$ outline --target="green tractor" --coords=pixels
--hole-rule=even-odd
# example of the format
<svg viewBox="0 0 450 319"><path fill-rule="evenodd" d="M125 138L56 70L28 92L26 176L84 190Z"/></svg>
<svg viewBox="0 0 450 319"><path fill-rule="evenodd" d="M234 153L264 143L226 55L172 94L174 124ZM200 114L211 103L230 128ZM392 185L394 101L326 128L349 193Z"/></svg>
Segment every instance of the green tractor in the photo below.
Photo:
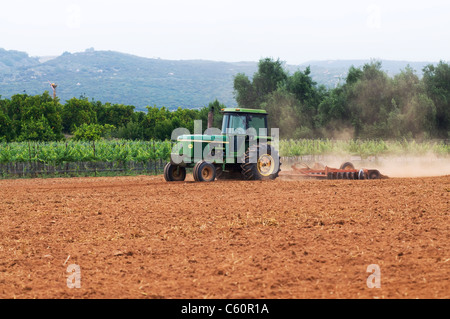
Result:
<svg viewBox="0 0 450 319"><path fill-rule="evenodd" d="M267 112L259 109L227 108L221 110L223 117L221 130L212 128L212 116L211 111L208 117L208 128L204 134L182 134L177 137L177 145L172 149L171 159L164 169L164 177L166 181L184 181L186 177L186 168L192 168L194 180L208 182L224 179L259 180L272 180L278 177L281 163L278 151L273 144L274 138L268 135Z"/></svg>

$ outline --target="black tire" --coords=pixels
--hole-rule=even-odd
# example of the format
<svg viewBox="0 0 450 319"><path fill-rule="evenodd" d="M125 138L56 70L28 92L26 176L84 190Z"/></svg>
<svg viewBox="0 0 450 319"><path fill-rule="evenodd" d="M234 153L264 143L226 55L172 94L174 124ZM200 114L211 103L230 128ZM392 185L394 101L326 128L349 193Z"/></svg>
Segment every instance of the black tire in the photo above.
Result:
<svg viewBox="0 0 450 319"><path fill-rule="evenodd" d="M176 181L184 181L186 177L186 171L185 167L180 167L182 166L175 165L169 162L165 165L164 170L164 179L169 182Z"/></svg>
<svg viewBox="0 0 450 319"><path fill-rule="evenodd" d="M381 177L381 175L379 171L377 170L369 170L368 173L368 179L380 179Z"/></svg>
<svg viewBox="0 0 450 319"><path fill-rule="evenodd" d="M215 180L216 176L216 167L211 163L204 161L200 161L195 165L193 174L194 178L195 181L204 182L211 182Z"/></svg>
<svg viewBox="0 0 450 319"><path fill-rule="evenodd" d="M278 177L280 170L280 157L277 150L270 145L257 143L259 144L250 146L244 155L243 160L241 166L242 171L241 172L245 180L272 180ZM256 163L252 163L253 159L256 159Z"/></svg>
<svg viewBox="0 0 450 319"><path fill-rule="evenodd" d="M355 169L354 165L350 162L347 162L343 163L340 167L340 169Z"/></svg>
<svg viewBox="0 0 450 319"><path fill-rule="evenodd" d="M193 169L193 175L194 181L198 181L197 173L198 165L204 161L200 161L196 163Z"/></svg>

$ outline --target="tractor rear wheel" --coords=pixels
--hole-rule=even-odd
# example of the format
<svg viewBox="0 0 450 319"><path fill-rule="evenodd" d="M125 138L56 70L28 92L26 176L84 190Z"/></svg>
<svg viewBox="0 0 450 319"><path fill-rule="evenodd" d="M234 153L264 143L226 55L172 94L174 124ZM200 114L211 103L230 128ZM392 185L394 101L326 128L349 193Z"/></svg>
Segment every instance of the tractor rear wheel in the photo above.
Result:
<svg viewBox="0 0 450 319"><path fill-rule="evenodd" d="M194 167L193 172L193 176L195 181L206 182L211 182L215 180L216 176L216 167L211 163L204 161L199 161Z"/></svg>
<svg viewBox="0 0 450 319"><path fill-rule="evenodd" d="M280 170L280 157L277 151L271 145L263 144L251 145L244 155L243 160L241 166L242 174L246 180L272 180L278 177Z"/></svg>
<svg viewBox="0 0 450 319"><path fill-rule="evenodd" d="M167 181L184 181L186 176L186 171L185 167L182 167L178 165L175 165L169 162L165 165L164 170L164 179Z"/></svg>

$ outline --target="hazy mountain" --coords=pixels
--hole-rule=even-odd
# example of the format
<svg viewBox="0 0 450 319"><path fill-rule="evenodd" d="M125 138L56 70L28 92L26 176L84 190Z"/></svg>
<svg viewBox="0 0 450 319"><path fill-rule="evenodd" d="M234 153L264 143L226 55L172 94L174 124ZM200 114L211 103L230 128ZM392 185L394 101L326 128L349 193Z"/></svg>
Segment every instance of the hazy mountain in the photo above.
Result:
<svg viewBox="0 0 450 319"><path fill-rule="evenodd" d="M176 61L144 58L122 53L107 51L94 51L90 50L82 53L65 53L58 57L40 63L38 58L23 59L21 66L18 60L11 63L11 58L4 58L5 63L16 68L0 69L0 94L5 98L17 93L39 94L46 90L51 91L49 81L58 84L57 95L62 101L83 95L104 102L119 103L135 105L139 109L143 109L148 105L164 106L173 108L178 106L193 108L205 106L217 98L220 102L230 106L236 103L233 96L233 78L236 73L241 72L252 74L256 71L256 62L231 63L208 61Z"/></svg>
<svg viewBox="0 0 450 319"><path fill-rule="evenodd" d="M27 53L12 50L10 51L0 48L0 74L5 73L11 72L15 72L23 68L34 66L39 64L39 59L35 58L29 57Z"/></svg>
<svg viewBox="0 0 450 319"><path fill-rule="evenodd" d="M233 78L238 73L246 73L250 78L257 69L257 62L237 62L233 63L199 60L169 60L145 58L112 51L95 51L91 49L78 53L65 53L57 57L30 57L24 52L0 50L0 95L5 98L18 93L39 94L46 90L51 92L50 82L58 83L57 94L63 103L70 98L84 95L91 99L107 102L134 105L139 110L144 110L147 105L165 106L171 108L183 107L194 108L205 106L216 99L228 106L236 106L233 91ZM290 73L304 69L310 64L313 79L320 84L333 88L341 78L344 82L348 70L351 65L358 67L371 60L339 60L337 61L313 61L299 65L285 65ZM383 69L390 75L396 74L408 64L419 73L428 62L415 63L398 61L382 61Z"/></svg>

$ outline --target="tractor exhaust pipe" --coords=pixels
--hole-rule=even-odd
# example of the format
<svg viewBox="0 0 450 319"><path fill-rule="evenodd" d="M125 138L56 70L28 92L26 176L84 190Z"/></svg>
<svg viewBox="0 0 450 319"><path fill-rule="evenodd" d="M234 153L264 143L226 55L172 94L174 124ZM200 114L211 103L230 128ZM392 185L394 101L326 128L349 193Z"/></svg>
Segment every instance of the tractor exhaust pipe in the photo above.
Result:
<svg viewBox="0 0 450 319"><path fill-rule="evenodd" d="M214 107L211 107L208 113L208 118L207 127L208 129L213 127L214 110Z"/></svg>

